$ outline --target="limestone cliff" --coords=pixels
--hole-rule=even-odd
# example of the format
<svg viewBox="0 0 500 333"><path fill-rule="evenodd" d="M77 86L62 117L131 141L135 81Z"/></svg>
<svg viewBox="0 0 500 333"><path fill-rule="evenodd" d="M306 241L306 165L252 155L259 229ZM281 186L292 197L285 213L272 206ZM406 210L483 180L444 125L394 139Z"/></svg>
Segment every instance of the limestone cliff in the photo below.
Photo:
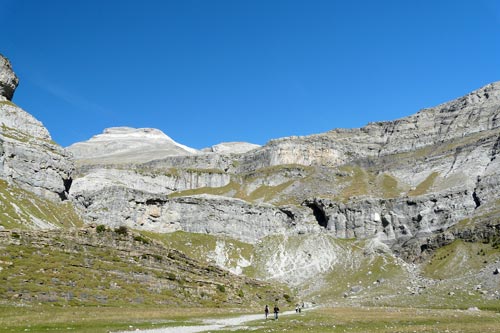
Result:
<svg viewBox="0 0 500 333"><path fill-rule="evenodd" d="M235 154L217 153L217 149L194 154L178 153L121 164L86 155L78 159L78 175L71 190L74 201L83 205L85 214L94 222L108 224L125 224L157 231L178 230L223 234L253 243L268 234L297 233L324 231L340 238L378 238L389 244L401 243L415 237L424 239L427 234L444 230L464 219L476 215L479 206L494 208L499 197L497 156L500 137L500 83L492 83L458 99L395 121L372 123L363 128L348 130L340 129L317 135L276 139L265 145ZM250 216L258 232L245 229L244 215ZM226 197L244 200L245 204L236 206ZM267 211L272 211L276 218L269 220ZM190 197L199 194L218 195L212 196ZM260 203L272 204L264 209ZM270 222L276 225L267 229Z"/></svg>
<svg viewBox="0 0 500 333"><path fill-rule="evenodd" d="M25 223L29 226L39 228L48 228L64 225L64 217L55 213L56 204L66 200L72 180L71 176L74 166L69 154L61 147L53 142L49 133L42 123L10 101L18 83L18 79L12 71L9 61L0 55L0 93L3 99L0 103L0 179L1 206L3 212L2 225L17 225ZM65 204L63 210L68 217L79 219ZM9 199L18 196L15 201Z"/></svg>
<svg viewBox="0 0 500 333"><path fill-rule="evenodd" d="M432 250L456 238L482 240L499 236L500 200L500 83L492 83L463 97L394 121L373 123L358 129L338 129L316 135L275 139L263 146L241 143L224 143L200 151L179 144L157 129L111 128L85 142L77 143L65 150L54 143L42 124L10 101L18 81L7 60L0 56L0 93L0 193L2 209L1 227L51 228L64 225L63 220L79 219L74 212L55 213L49 204L65 202L79 211L86 222L116 227L127 226L138 230L169 234L175 231L227 237L258 247L265 243L270 249L261 249L263 273L297 285L319 273L328 273L343 253L350 253L347 248L336 249L331 240L348 239L362 240L378 251L398 254L408 260L421 260ZM286 245L278 255L268 256L274 237L285 237L281 244L288 244L288 238L297 241L299 248L290 251ZM316 257L305 275L299 272L314 253ZM322 249L313 249L314 239L321 240ZM300 260L290 260L284 253L291 253ZM289 271L295 272L293 277L284 276ZM33 196L47 200L40 203ZM29 198L28 203L17 198Z"/></svg>
<svg viewBox="0 0 500 333"><path fill-rule="evenodd" d="M31 115L9 101L0 102L0 177L42 196L55 200L66 199L71 181L71 175L73 168L73 164L68 153L58 145L53 142L49 133L42 123L37 120ZM3 72L0 77L8 79L2 85L10 87L5 97L11 98L18 81L13 79L14 74L9 74L10 66L0 68ZM0 63L9 63L5 58L1 57Z"/></svg>

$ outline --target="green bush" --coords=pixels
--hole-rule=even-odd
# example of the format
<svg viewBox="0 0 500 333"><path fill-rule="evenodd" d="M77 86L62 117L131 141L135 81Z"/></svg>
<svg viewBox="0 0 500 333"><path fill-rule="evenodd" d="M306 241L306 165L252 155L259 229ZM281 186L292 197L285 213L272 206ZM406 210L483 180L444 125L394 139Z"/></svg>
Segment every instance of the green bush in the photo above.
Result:
<svg viewBox="0 0 500 333"><path fill-rule="evenodd" d="M135 236L134 237L134 241L140 242L144 244L149 244L152 242L149 239L141 235L137 235Z"/></svg>
<svg viewBox="0 0 500 333"><path fill-rule="evenodd" d="M223 285L217 285L217 290L223 293L226 291L225 288L225 286Z"/></svg>
<svg viewBox="0 0 500 333"><path fill-rule="evenodd" d="M101 233L106 231L106 226L101 224L102 225L98 225L96 228L96 232L98 233Z"/></svg>
<svg viewBox="0 0 500 333"><path fill-rule="evenodd" d="M117 228L116 227L114 231L118 234L121 235L127 235L128 233L128 228L125 226L121 226Z"/></svg>

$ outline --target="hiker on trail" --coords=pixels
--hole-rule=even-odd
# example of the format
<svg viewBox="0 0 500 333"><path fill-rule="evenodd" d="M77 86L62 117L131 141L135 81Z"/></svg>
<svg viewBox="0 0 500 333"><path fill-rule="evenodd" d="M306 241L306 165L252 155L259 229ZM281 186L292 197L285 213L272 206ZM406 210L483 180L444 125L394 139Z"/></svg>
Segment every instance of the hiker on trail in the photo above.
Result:
<svg viewBox="0 0 500 333"><path fill-rule="evenodd" d="M299 313L300 312L300 308L298 304L297 304L295 309L296 313Z"/></svg>
<svg viewBox="0 0 500 333"><path fill-rule="evenodd" d="M275 304L274 309L275 320L279 319L278 318L279 309L277 305L276 306Z"/></svg>
<svg viewBox="0 0 500 333"><path fill-rule="evenodd" d="M265 305L265 311L264 309L265 313L265 317L267 320L269 313L269 309L268 305Z"/></svg>

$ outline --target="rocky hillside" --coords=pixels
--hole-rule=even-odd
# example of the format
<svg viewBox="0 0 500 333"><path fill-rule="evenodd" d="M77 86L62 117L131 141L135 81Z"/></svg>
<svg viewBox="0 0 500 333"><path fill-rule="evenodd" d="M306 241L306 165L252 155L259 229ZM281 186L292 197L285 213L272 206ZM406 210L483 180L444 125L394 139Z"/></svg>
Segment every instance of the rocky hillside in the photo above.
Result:
<svg viewBox="0 0 500 333"><path fill-rule="evenodd" d="M322 134L273 140L264 146L238 153L224 154L211 151L168 156L139 163L115 165L81 155L77 160L76 176L70 192L72 200L81 207L87 220L114 226L124 224L132 228L163 233L178 230L232 238L250 244L263 244L276 237L303 237L296 253L281 242L273 243L279 256L268 255L261 259L257 253L247 259L260 273L259 277L272 277L295 286L311 283L318 286L318 275L333 274L339 263L331 258L341 256L330 242L321 242L321 248L311 246L307 239L323 233L337 239L369 240L381 245L383 252L413 262L423 262L431 257L436 249L464 238L464 233L451 230L469 220L481 230L488 229L489 237L480 236L476 241L499 236L497 228L483 225L498 220L500 213L499 173L500 113L500 83L493 83L458 99L395 121L372 123L360 129L335 130Z"/></svg>
<svg viewBox="0 0 500 333"><path fill-rule="evenodd" d="M192 149L176 142L157 129L110 128L92 138L64 149L53 143L44 125L11 102L18 81L7 59L1 57L0 143L0 229L66 229L72 226L94 225L111 230L126 228L161 241L166 250L177 249L207 265L214 264L233 274L286 283L302 295L322 302L366 300L385 305L409 295L423 295L423 301L433 298L437 305L455 289L485 301L497 299L500 285L493 273L500 262L498 247L500 236L500 168L498 156L500 149L500 83L492 83L460 98L395 121L374 123L358 129L338 129L317 135L276 139L262 146L239 142L224 143L202 150ZM453 264L457 265L456 275L445 274ZM422 291L424 285L432 286L429 296ZM469 273L459 277L462 269ZM473 290L472 284L483 286Z"/></svg>
<svg viewBox="0 0 500 333"><path fill-rule="evenodd" d="M0 228L28 228L43 229L82 224L81 220L68 200L68 193L71 185L74 168L74 163L67 151L52 141L50 134L42 123L13 103L11 99L19 81L12 69L10 62L0 55L0 208Z"/></svg>
<svg viewBox="0 0 500 333"><path fill-rule="evenodd" d="M186 153L126 164L116 160L107 162L80 151L76 154L78 166L75 179L70 191L73 200L84 208L85 215L91 221L113 225L125 223L130 227L155 231L176 230L222 234L252 242L271 234L315 232L321 229L339 238L379 238L388 244L399 243L447 228L484 210L495 209L498 197L498 148L500 140L500 83L494 83L456 100L396 121L370 124L363 128L351 130L335 130L327 133L305 137L292 137L275 140L262 147L238 154L222 154L211 152ZM254 230L246 232L249 221Z"/></svg>
<svg viewBox="0 0 500 333"><path fill-rule="evenodd" d="M211 307L247 305L254 305L260 302L278 299L283 302L291 299L282 288L252 279L231 274L223 269L194 260L150 237L133 232L124 227L113 229L93 226L76 230L34 231L0 231L0 279L4 281L0 287L0 299L15 302L50 302L54 304L67 303L74 305L97 305L152 304L176 306L206 306Z"/></svg>
<svg viewBox="0 0 500 333"><path fill-rule="evenodd" d="M130 230L124 225L114 228L94 224L86 226L77 207L67 197L73 181L75 160L70 152L53 142L49 133L42 123L16 105L11 100L18 82L9 61L0 55L0 124L0 278L3 282L0 288L0 303L43 303L81 305L104 305L149 304L185 306L207 306L211 307L252 305L279 300L285 303L293 300L287 288L233 274L206 262L194 260L152 235L145 235ZM135 149L136 157L142 151L148 152L140 158L147 159L148 153L169 155L179 153L194 154L198 152L175 142L157 130L136 131L128 128L118 128L73 147L72 151L81 150L97 159L112 155L115 162L130 163L134 160L120 154L124 149L129 152ZM128 137L126 142L117 142L124 137Z"/></svg>

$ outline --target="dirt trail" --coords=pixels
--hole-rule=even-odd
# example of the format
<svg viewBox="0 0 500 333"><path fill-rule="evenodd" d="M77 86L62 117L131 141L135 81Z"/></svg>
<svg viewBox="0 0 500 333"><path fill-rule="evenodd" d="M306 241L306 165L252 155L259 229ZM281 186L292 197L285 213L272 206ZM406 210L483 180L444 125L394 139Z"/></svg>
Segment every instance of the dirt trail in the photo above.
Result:
<svg viewBox="0 0 500 333"><path fill-rule="evenodd" d="M204 325L190 326L180 326L143 330L134 330L133 333L196 333L210 331L215 331L223 329L232 328L238 327L243 325L244 323L261 319L264 320L264 314L253 314L251 315L244 315L232 318L216 319L207 319L203 320ZM295 314L295 311L286 311L280 314L280 316L286 315ZM132 331L120 331L119 333L129 333ZM268 320L273 320L273 316L271 313Z"/></svg>

